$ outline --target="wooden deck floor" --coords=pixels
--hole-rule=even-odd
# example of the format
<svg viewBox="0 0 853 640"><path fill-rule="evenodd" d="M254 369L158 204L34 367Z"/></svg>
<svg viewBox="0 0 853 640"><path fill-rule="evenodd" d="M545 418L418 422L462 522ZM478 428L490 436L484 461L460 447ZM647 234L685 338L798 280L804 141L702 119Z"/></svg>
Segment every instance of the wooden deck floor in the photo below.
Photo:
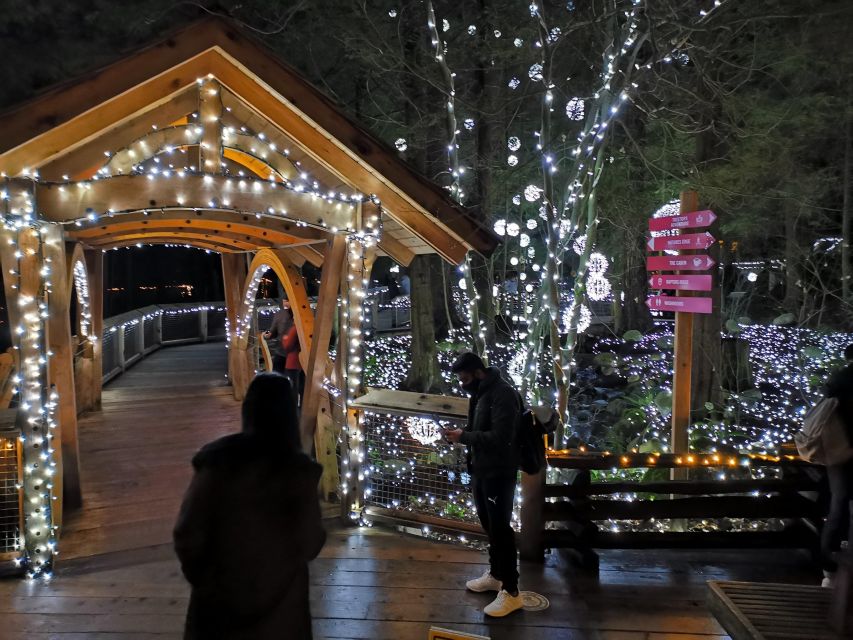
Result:
<svg viewBox="0 0 853 640"><path fill-rule="evenodd" d="M189 457L205 441L237 429L237 407L224 383L225 352L222 343L170 349L158 352L107 387L102 411L81 420L81 452L85 508L67 520L55 580L49 584L30 584L17 580L0 581L0 640L159 639L180 637L188 592L169 544L172 523L190 474ZM481 611L490 597L464 591L464 580L483 572L487 562L483 553L411 537L387 530L346 528L329 519L330 539L311 569L311 596L316 638L425 640L430 624L488 635L495 640L721 640L726 634L705 609L706 579L786 582L814 582L806 556L791 552L603 551L599 577L589 577L570 567L556 554L543 565L522 565L522 588L542 593L551 600L551 608L542 612L522 612L500 621L486 622Z"/></svg>

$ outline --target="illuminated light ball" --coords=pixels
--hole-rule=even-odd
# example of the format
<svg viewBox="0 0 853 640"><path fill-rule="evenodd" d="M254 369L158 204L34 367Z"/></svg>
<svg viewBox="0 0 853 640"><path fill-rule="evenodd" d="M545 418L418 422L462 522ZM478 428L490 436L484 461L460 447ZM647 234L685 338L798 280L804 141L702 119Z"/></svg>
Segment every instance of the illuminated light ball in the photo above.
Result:
<svg viewBox="0 0 853 640"><path fill-rule="evenodd" d="M442 28L444 32L447 32L450 28L450 24L448 20L447 19L443 19L442 24Z"/></svg>
<svg viewBox="0 0 853 640"><path fill-rule="evenodd" d="M536 255L536 250L533 246L529 246L527 250L527 254L529 258L533 259ZM538 271L538 265L534 265L534 271Z"/></svg>
<svg viewBox="0 0 853 640"><path fill-rule="evenodd" d="M510 154L507 159L507 164L512 167L513 167L517 166L518 162L518 158L515 154Z"/></svg>
<svg viewBox="0 0 853 640"><path fill-rule="evenodd" d="M517 89L520 85L520 81L517 77L513 77L508 83L509 88L513 90Z"/></svg>
<svg viewBox="0 0 853 640"><path fill-rule="evenodd" d="M518 265L519 261L517 257L513 256L510 260L510 264L514 266Z"/></svg>
<svg viewBox="0 0 853 640"><path fill-rule="evenodd" d="M571 221L567 219L560 220L560 236L563 237L572 233L576 227L572 225Z"/></svg>
<svg viewBox="0 0 853 640"><path fill-rule="evenodd" d="M597 251L590 254L587 265L588 272L592 275L596 275L600 276L603 275L609 266L609 262L605 256Z"/></svg>
<svg viewBox="0 0 853 640"><path fill-rule="evenodd" d="M534 288L532 284L529 284L525 285L525 291L529 293L531 293L532 292Z"/></svg>
<svg viewBox="0 0 853 640"><path fill-rule="evenodd" d="M529 68L528 73L529 78L535 81L543 81L543 66L539 63L535 63Z"/></svg>
<svg viewBox="0 0 853 640"><path fill-rule="evenodd" d="M523 272L519 274L519 278L523 281L527 279L527 274L524 272Z"/></svg>
<svg viewBox="0 0 853 640"><path fill-rule="evenodd" d="M517 237L520 232L520 227L518 223L512 222L506 225L506 235L513 237Z"/></svg>
<svg viewBox="0 0 853 640"><path fill-rule="evenodd" d="M520 38L515 38L513 42L514 46L517 48L521 48L523 45L523 40Z"/></svg>
<svg viewBox="0 0 853 640"><path fill-rule="evenodd" d="M423 418L413 417L408 417L406 420L407 429L411 437L423 445L430 445L439 441L442 437L439 424L435 421Z"/></svg>
<svg viewBox="0 0 853 640"><path fill-rule="evenodd" d="M586 245L586 235L579 235L574 241L572 247L574 251L577 255L582 255L585 249Z"/></svg>
<svg viewBox="0 0 853 640"><path fill-rule="evenodd" d="M538 8L537 4L534 2L529 5L529 9L531 16L535 17L538 13Z"/></svg>
<svg viewBox="0 0 853 640"><path fill-rule="evenodd" d="M578 332L584 332L590 327L592 319L592 314L589 308L585 305L581 305L580 310L578 321Z"/></svg>
<svg viewBox="0 0 853 640"><path fill-rule="evenodd" d="M517 194L513 196L512 200L513 204L518 205L522 204L521 203L521 195Z"/></svg>
<svg viewBox="0 0 853 640"><path fill-rule="evenodd" d="M530 236L525 233L521 233L523 234L520 234L519 241L520 247L524 248L529 246L530 244Z"/></svg>
<svg viewBox="0 0 853 640"><path fill-rule="evenodd" d="M527 229L532 230L536 229L538 225L538 221L534 218L531 218L526 221L526 225Z"/></svg>
<svg viewBox="0 0 853 640"><path fill-rule="evenodd" d="M541 266L538 264L533 264L532 266L532 270L535 272L539 272L541 270Z"/></svg>
<svg viewBox="0 0 853 640"><path fill-rule="evenodd" d="M559 39L559 38L561 34L562 33L560 28L559 27L555 27L551 29L550 35L550 39L553 43L554 42Z"/></svg>
<svg viewBox="0 0 853 640"><path fill-rule="evenodd" d="M543 204L539 209L539 217L543 220L547 221L548 217L547 207Z"/></svg>
<svg viewBox="0 0 853 640"><path fill-rule="evenodd" d="M529 185L525 187L524 194L525 199L529 202L534 202L540 199L542 193L542 189L535 185Z"/></svg>
<svg viewBox="0 0 853 640"><path fill-rule="evenodd" d="M500 219L495 222L493 227L496 234L500 236L505 236L507 229L507 224L505 219Z"/></svg>
<svg viewBox="0 0 853 640"><path fill-rule="evenodd" d="M398 151L405 151L407 148L407 141L403 138L398 138L395 142L395 147L396 147Z"/></svg>
<svg viewBox="0 0 853 640"><path fill-rule="evenodd" d="M459 288L463 291L467 289L467 285L465 279L463 278L461 279L460 279L458 284Z"/></svg>
<svg viewBox="0 0 853 640"><path fill-rule="evenodd" d="M464 126L467 130L471 130L475 127L475 122L472 118L468 118L464 120Z"/></svg>
<svg viewBox="0 0 853 640"><path fill-rule="evenodd" d="M513 136L508 139L507 144L509 150L514 152L519 150L521 146L521 141L517 136Z"/></svg>
<svg viewBox="0 0 853 640"><path fill-rule="evenodd" d="M477 31L477 27L474 25L469 25L467 29L468 34L472 36L476 35Z"/></svg>
<svg viewBox="0 0 853 640"><path fill-rule="evenodd" d="M566 114L569 119L573 121L579 121L583 120L585 113L585 104L584 100L578 97L573 97L568 102L566 106Z"/></svg>
<svg viewBox="0 0 853 640"><path fill-rule="evenodd" d="M747 275L747 280L750 282L756 282L758 279L758 274L754 272L749 272Z"/></svg>
<svg viewBox="0 0 853 640"><path fill-rule="evenodd" d="M595 276L588 279L587 284L587 294L589 298L594 301L601 301L605 300L610 296L612 289L609 280L600 276Z"/></svg>
<svg viewBox="0 0 853 640"><path fill-rule="evenodd" d="M397 10L395 9L390 9L388 12L389 17L393 18L397 17Z"/></svg>
<svg viewBox="0 0 853 640"><path fill-rule="evenodd" d="M501 31L495 29L493 33L495 38L500 38L502 35Z"/></svg>

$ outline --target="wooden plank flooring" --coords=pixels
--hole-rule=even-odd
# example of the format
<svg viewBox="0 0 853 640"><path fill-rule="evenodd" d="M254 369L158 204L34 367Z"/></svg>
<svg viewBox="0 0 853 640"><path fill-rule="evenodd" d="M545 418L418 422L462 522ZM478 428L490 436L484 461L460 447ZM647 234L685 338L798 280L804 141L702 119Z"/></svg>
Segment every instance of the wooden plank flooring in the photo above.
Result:
<svg viewBox="0 0 853 640"><path fill-rule="evenodd" d="M85 508L67 519L55 579L51 584L31 584L18 580L0 580L0 640L180 639L188 592L169 543L176 511L190 476L189 458L201 444L238 428L238 407L224 383L225 351L222 343L161 350L106 387L102 411L82 418L80 438ZM490 596L465 592L463 581L484 571L487 557L478 551L423 540L381 528L348 528L329 518L329 541L311 568L311 600L316 638L354 639L425 640L430 624L482 634L497 640L722 640L726 635L704 606L707 579L814 583L807 556L794 552L762 551L606 551L601 553L601 571L597 578L578 572L555 553L542 565L522 565L521 588L545 594L552 606L544 612L522 612L500 621L486 621L481 610Z"/></svg>

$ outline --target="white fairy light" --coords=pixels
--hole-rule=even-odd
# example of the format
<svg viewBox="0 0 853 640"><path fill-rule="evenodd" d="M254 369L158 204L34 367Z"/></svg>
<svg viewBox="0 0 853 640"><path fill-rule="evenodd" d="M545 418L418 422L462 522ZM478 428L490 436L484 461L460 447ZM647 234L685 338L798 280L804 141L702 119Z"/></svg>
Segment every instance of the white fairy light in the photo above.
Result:
<svg viewBox="0 0 853 640"><path fill-rule="evenodd" d="M516 155L510 154L507 159L507 162L509 166L513 167L517 166L518 162L518 158Z"/></svg>
<svg viewBox="0 0 853 640"><path fill-rule="evenodd" d="M524 195L525 199L529 202L534 202L540 199L543 190L539 187L535 185L528 185L524 190Z"/></svg>
<svg viewBox="0 0 853 640"><path fill-rule="evenodd" d="M521 146L521 141L517 136L513 136L508 139L507 144L509 151L515 152L519 150Z"/></svg>
<svg viewBox="0 0 853 640"><path fill-rule="evenodd" d="M573 121L580 121L584 119L585 113L585 103L583 99L578 97L573 97L567 102L566 109L566 114L569 119Z"/></svg>
<svg viewBox="0 0 853 640"><path fill-rule="evenodd" d="M593 275L600 275L604 274L609 266L609 262L605 256L599 252L592 252L588 258L587 267L588 272Z"/></svg>
<svg viewBox="0 0 853 640"><path fill-rule="evenodd" d="M403 138L399 138L395 140L395 146L398 151L405 151L407 148L407 141Z"/></svg>
<svg viewBox="0 0 853 640"><path fill-rule="evenodd" d="M505 219L500 219L494 222L493 228L496 234L500 236L505 236L507 229L507 223Z"/></svg>
<svg viewBox="0 0 853 640"><path fill-rule="evenodd" d="M519 224L515 222L511 222L506 225L506 234L511 237L517 237L520 232L520 228Z"/></svg>

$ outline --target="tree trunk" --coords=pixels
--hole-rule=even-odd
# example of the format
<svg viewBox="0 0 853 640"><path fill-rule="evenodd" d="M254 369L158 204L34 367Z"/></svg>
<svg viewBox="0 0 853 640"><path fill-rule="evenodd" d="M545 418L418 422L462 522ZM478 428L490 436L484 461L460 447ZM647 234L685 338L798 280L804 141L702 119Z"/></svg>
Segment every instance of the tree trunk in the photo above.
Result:
<svg viewBox="0 0 853 640"><path fill-rule="evenodd" d="M645 303L648 292L648 285L645 258L645 233L640 229L628 229L622 243L625 252L617 255L617 259L621 264L624 298L621 305L617 299L615 306L620 307L620 314L616 316L614 326L618 335L622 335L626 331L633 329L643 332L648 331L652 325L650 312ZM618 291L614 295L618 296Z"/></svg>
<svg viewBox="0 0 853 640"><path fill-rule="evenodd" d="M442 379L437 357L436 336L434 318L434 309L433 288L431 282L433 274L432 266L433 256L419 255L413 259L409 270L411 282L411 322L412 346L410 368L405 384L407 390L423 392L442 392L445 386Z"/></svg>
<svg viewBox="0 0 853 640"><path fill-rule="evenodd" d="M799 319L799 314L801 310L801 275L799 248L797 233L798 212L791 203L785 205L784 222L785 226L785 294L783 305L785 311L792 314Z"/></svg>

